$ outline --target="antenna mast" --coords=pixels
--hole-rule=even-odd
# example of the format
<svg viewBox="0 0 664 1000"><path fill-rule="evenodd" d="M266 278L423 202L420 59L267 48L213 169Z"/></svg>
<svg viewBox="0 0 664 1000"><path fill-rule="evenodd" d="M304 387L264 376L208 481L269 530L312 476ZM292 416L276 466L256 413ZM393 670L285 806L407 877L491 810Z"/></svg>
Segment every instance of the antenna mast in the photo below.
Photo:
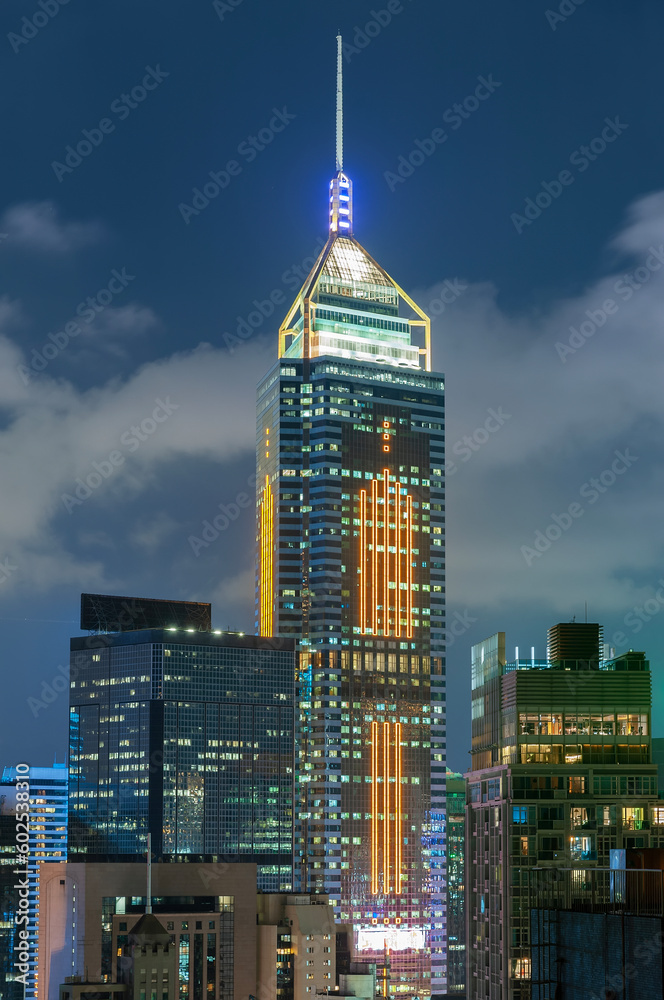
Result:
<svg viewBox="0 0 664 1000"><path fill-rule="evenodd" d="M340 33L337 36L337 74L336 97L336 168L337 174L343 170L343 104L342 81L342 37Z"/></svg>
<svg viewBox="0 0 664 1000"><path fill-rule="evenodd" d="M147 882L146 905L146 913L152 913L152 891L151 842L151 833L148 831L147 838Z"/></svg>

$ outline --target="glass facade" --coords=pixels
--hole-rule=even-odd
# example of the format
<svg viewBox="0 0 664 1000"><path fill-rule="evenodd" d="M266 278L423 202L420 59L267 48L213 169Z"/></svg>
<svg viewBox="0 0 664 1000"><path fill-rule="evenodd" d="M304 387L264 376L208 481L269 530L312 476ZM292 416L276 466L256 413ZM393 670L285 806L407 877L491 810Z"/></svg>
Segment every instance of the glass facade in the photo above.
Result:
<svg viewBox="0 0 664 1000"><path fill-rule="evenodd" d="M294 759L294 648L288 639L276 642L230 633L189 633L185 630L151 629L96 637L97 647L90 648L90 639L72 639L72 675L70 699L71 788L70 795L71 860L122 860L145 851L149 830L156 858L202 860L253 860L259 865L259 888L266 891L288 891L292 886Z"/></svg>
<svg viewBox="0 0 664 1000"><path fill-rule="evenodd" d="M20 925L28 931L29 968L24 992L20 984L20 997L35 998L40 996L37 968L38 928L40 883L38 866L43 862L58 862L67 860L68 769L64 763L51 768L31 767L18 771L14 765L3 768L1 783L4 799L0 811L9 819L23 796L28 796L29 813L28 836L29 851L27 871L28 889L28 923ZM16 906L17 855L15 842L2 848L12 859L14 879L3 896L3 908L9 917ZM12 997L18 984L12 981L16 975L16 958L13 954L6 963L4 971L8 997ZM17 840L22 838L26 823L16 823ZM12 928L6 939L8 945L15 926L15 912L7 929ZM23 813L23 807L17 811ZM25 875L21 872L21 881Z"/></svg>
<svg viewBox="0 0 664 1000"><path fill-rule="evenodd" d="M0 784L0 996L9 1000L24 1000L24 985L16 980L16 975L14 945L19 943L16 920L18 899L15 887L17 864L16 839L16 817L15 784Z"/></svg>
<svg viewBox="0 0 664 1000"><path fill-rule="evenodd" d="M466 798L465 781L461 774L447 771L446 799L447 803L447 879L448 883L447 906L448 966L448 993L465 993L466 973L465 967L466 955L465 911L465 810Z"/></svg>
<svg viewBox="0 0 664 1000"><path fill-rule="evenodd" d="M257 407L256 632L298 637L298 776L296 886L302 891L324 891L334 900L338 919L353 924L361 957L375 961L392 994L424 995L445 989L445 896L444 541L444 376L430 371L429 320L349 233L335 228L280 331L280 359L259 385ZM333 182L333 198L349 199L350 182L340 173Z"/></svg>
<svg viewBox="0 0 664 1000"><path fill-rule="evenodd" d="M651 682L649 663L644 653L631 651L615 659L601 661L594 655L601 633L595 624L594 646L587 650L590 625L579 623L580 641L578 650L573 646L574 622L564 625L567 646L556 660L517 659L506 663L504 632L472 647L473 746L471 771L467 776L466 852L468 973L467 988L469 1000L493 1000L497 995L512 1000L531 1000L531 969L530 914L533 871L576 868L583 883L587 868L609 868L612 849L659 847L662 832L656 815L657 771L650 754Z"/></svg>

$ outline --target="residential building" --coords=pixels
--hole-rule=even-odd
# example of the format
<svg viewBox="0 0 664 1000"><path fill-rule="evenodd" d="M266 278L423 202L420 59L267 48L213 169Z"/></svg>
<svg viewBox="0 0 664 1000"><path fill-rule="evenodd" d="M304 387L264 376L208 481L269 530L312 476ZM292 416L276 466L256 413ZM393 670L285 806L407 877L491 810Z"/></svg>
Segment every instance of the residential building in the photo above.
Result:
<svg viewBox="0 0 664 1000"><path fill-rule="evenodd" d="M342 164L340 128L337 130L337 168L329 187L329 239L280 328L278 360L259 384L257 406L257 537L256 632L297 638L299 656L298 789L296 889L326 893L333 900L338 920L354 924L357 955L376 964L379 983L386 979L391 995L426 996L445 987L445 903L444 532L444 379L432 369L429 317L355 238L352 183ZM338 92L340 96L341 42L338 38Z"/></svg>
<svg viewBox="0 0 664 1000"><path fill-rule="evenodd" d="M259 894L257 901L258 943L258 979L262 995L284 1000L309 1000L317 994L333 992L337 987L336 967L336 930L333 907L328 897L322 894L271 894Z"/></svg>
<svg viewBox="0 0 664 1000"><path fill-rule="evenodd" d="M70 859L74 861L119 861L144 856L151 832L154 858L174 861L251 861L258 865L258 887L267 891L289 891L292 887L294 763L294 641L201 629L195 619L186 627L151 627L71 639L70 734ZM144 615L154 604L157 620L163 620L163 601L140 601ZM149 626L154 618L142 619Z"/></svg>
<svg viewBox="0 0 664 1000"><path fill-rule="evenodd" d="M500 632L472 648L472 762L468 782L466 825L467 994L470 1000L528 1000L531 996L531 961L529 879L532 868L609 867L611 849L651 845L651 810L657 806L657 767L651 763L651 674L645 653L631 651L609 660L600 660L601 627L579 622L579 648L575 650L569 624L549 631L548 649L559 659L505 659L505 634Z"/></svg>

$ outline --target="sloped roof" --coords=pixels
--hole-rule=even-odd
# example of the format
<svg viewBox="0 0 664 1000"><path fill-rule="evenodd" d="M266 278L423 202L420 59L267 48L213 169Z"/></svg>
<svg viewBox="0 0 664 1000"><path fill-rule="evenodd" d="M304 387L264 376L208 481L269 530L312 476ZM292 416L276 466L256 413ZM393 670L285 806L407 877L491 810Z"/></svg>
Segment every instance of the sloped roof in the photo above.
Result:
<svg viewBox="0 0 664 1000"><path fill-rule="evenodd" d="M162 944L166 944L170 943L171 935L163 926L156 916L152 913L147 913L142 915L135 925L130 929L128 937L131 944L147 945Z"/></svg>
<svg viewBox="0 0 664 1000"><path fill-rule="evenodd" d="M356 241L346 237L337 237L332 244L322 269L321 274L337 280L343 283L362 282L390 287L394 287L392 282L376 264Z"/></svg>

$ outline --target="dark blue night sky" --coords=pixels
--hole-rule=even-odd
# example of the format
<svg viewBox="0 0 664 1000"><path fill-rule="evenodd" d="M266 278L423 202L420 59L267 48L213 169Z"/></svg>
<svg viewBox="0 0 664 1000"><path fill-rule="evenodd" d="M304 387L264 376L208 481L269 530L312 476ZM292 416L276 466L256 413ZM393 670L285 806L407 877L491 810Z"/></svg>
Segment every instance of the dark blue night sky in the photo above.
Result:
<svg viewBox="0 0 664 1000"><path fill-rule="evenodd" d="M248 490L253 468L255 383L276 355L276 330L326 229L327 183L334 170L335 34L345 37L345 167L355 183L356 237L434 317L434 367L447 374L449 685L449 763L464 770L469 746L469 646L502 628L509 644L543 656L546 627L588 612L618 651L645 648L655 664L655 706L661 712L664 600L663 458L664 198L661 62L664 8L653 0L449 4L422 0L304 5L253 0L85 4L80 0L5 0L0 18L0 88L4 137L0 197L0 618L4 669L1 763L48 764L66 753L66 697L61 680L82 590L213 601L215 626L252 630L254 522L250 507L204 549L191 543L220 509ZM86 491L76 485L96 471L99 484Z"/></svg>

